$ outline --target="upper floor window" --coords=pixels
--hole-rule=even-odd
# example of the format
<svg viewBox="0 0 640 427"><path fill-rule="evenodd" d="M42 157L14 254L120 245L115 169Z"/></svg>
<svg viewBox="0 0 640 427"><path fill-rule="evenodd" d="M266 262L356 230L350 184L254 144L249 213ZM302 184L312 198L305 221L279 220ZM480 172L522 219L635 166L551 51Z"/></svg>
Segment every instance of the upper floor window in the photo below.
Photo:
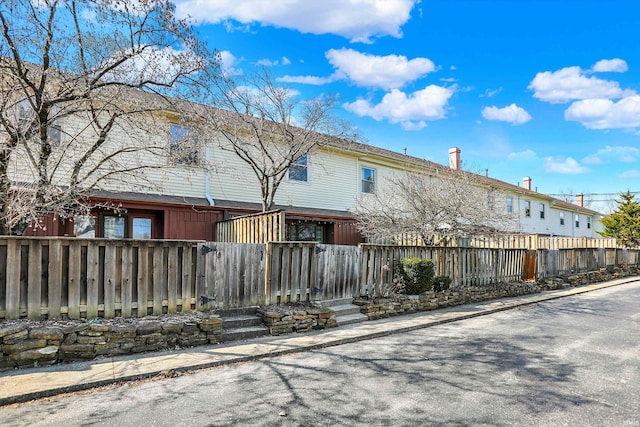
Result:
<svg viewBox="0 0 640 427"><path fill-rule="evenodd" d="M487 194L487 197L488 207L490 211L494 211L495 209L495 193L493 190L489 190Z"/></svg>
<svg viewBox="0 0 640 427"><path fill-rule="evenodd" d="M172 125L170 131L170 155L173 162L177 164L181 164L190 165L198 163L198 152L189 129L185 127L177 125Z"/></svg>
<svg viewBox="0 0 640 427"><path fill-rule="evenodd" d="M545 205L542 203L540 203L540 219L544 219L545 217Z"/></svg>
<svg viewBox="0 0 640 427"><path fill-rule="evenodd" d="M560 225L563 226L565 225L565 217L564 212L560 212L559 214L560 220Z"/></svg>
<svg viewBox="0 0 640 427"><path fill-rule="evenodd" d="M591 217L587 217L587 229L591 229Z"/></svg>
<svg viewBox="0 0 640 427"><path fill-rule="evenodd" d="M578 228L580 227L580 221L579 216L577 213L575 216L575 227Z"/></svg>
<svg viewBox="0 0 640 427"><path fill-rule="evenodd" d="M309 171L308 156L304 155L299 158L293 162L291 164L288 171L288 180L292 181L305 182L309 182Z"/></svg>
<svg viewBox="0 0 640 427"><path fill-rule="evenodd" d="M47 133L49 141L50 144L54 145L58 145L61 143L62 131L61 126L53 124L50 124L47 129Z"/></svg>
<svg viewBox="0 0 640 427"><path fill-rule="evenodd" d="M509 197L506 200L506 212L509 213L513 213L513 198Z"/></svg>
<svg viewBox="0 0 640 427"><path fill-rule="evenodd" d="M368 168L364 166L361 171L362 176L361 179L361 192L371 194L375 193L375 169Z"/></svg>
<svg viewBox="0 0 640 427"><path fill-rule="evenodd" d="M531 204L529 200L526 200L524 203L525 212L525 217L530 217L531 215Z"/></svg>

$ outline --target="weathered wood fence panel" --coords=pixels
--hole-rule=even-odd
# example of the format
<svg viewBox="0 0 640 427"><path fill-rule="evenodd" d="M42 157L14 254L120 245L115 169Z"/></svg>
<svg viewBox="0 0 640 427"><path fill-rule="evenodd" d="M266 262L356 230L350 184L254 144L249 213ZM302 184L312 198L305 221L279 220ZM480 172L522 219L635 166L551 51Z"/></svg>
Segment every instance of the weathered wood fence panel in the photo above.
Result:
<svg viewBox="0 0 640 427"><path fill-rule="evenodd" d="M11 319L26 317L33 319L66 317L71 319L120 316L125 317L164 313L190 309L195 306L196 276L191 274L192 268L184 269L183 262L193 257L197 250L197 242L116 240L100 239L92 240L65 238L21 238L5 237L0 240L0 278L0 318Z"/></svg>
<svg viewBox="0 0 640 427"><path fill-rule="evenodd" d="M326 245L307 242L270 242L268 251L270 260L270 267L267 276L267 303L294 302L352 297L358 294L360 254L359 247L338 245Z"/></svg>
<svg viewBox="0 0 640 427"><path fill-rule="evenodd" d="M216 238L218 242L255 243L266 243L272 241L285 241L285 211L279 210L261 213L248 215L234 218L216 223Z"/></svg>
<svg viewBox="0 0 640 427"><path fill-rule="evenodd" d="M590 271L615 266L640 266L640 250L603 248L525 250L520 249L363 245L359 247L317 244L309 242L272 242L267 244L179 241L7 237L0 239L0 319L33 318L82 318L155 315L191 309L229 308L276 303L319 300L385 293L393 283L394 263L404 258L419 257L433 260L436 274L451 276L454 286L482 286L534 277L539 278ZM201 303L200 297L217 298L214 302Z"/></svg>
<svg viewBox="0 0 640 427"><path fill-rule="evenodd" d="M265 244L248 244L217 242L207 242L202 247L200 256L203 264L202 272L204 277L200 295L210 298L215 298L214 302L206 303L204 308L233 308L260 305L264 303L265 289L266 249Z"/></svg>

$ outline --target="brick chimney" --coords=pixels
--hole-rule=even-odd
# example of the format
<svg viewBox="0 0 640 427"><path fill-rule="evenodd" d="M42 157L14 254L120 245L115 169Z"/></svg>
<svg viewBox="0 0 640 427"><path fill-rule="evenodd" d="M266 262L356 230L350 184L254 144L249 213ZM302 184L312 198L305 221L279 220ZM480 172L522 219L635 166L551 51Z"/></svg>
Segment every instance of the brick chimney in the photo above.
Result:
<svg viewBox="0 0 640 427"><path fill-rule="evenodd" d="M576 199L575 204L581 207L584 207L584 194L576 194Z"/></svg>
<svg viewBox="0 0 640 427"><path fill-rule="evenodd" d="M461 168L461 157L460 155L461 151L458 147L453 147L448 150L449 156L449 165L451 169L456 170L460 170Z"/></svg>
<svg viewBox="0 0 640 427"><path fill-rule="evenodd" d="M530 190L531 190L531 178L527 176L525 177L523 177L523 185L525 189Z"/></svg>

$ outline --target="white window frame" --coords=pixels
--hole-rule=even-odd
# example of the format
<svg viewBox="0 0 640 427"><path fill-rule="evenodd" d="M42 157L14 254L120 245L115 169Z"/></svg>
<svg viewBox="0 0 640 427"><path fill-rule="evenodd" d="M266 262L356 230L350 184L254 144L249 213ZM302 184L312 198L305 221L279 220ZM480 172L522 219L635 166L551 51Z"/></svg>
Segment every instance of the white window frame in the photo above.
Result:
<svg viewBox="0 0 640 427"><path fill-rule="evenodd" d="M580 218L579 214L575 214L575 226L576 228L580 228Z"/></svg>
<svg viewBox="0 0 640 427"><path fill-rule="evenodd" d="M565 226L565 219L564 212L560 212L559 214L560 222L560 226Z"/></svg>
<svg viewBox="0 0 640 427"><path fill-rule="evenodd" d="M545 219L545 205L544 203L540 203L539 206L540 211L539 213L540 219Z"/></svg>
<svg viewBox="0 0 640 427"><path fill-rule="evenodd" d="M587 217L587 229L591 229L591 217L587 216L586 219Z"/></svg>
<svg viewBox="0 0 640 427"><path fill-rule="evenodd" d="M524 203L524 213L525 217L531 217L531 203L529 200L525 200Z"/></svg>
<svg viewBox="0 0 640 427"><path fill-rule="evenodd" d="M309 154L305 154L296 160L297 161L292 162L287 171L287 181L294 183L306 184L310 184L310 169ZM304 168L306 172L306 180L300 180L292 178L290 174L291 167L297 167ZM306 161L304 166L295 163L304 158Z"/></svg>
<svg viewBox="0 0 640 427"><path fill-rule="evenodd" d="M513 213L513 197L507 197L506 200L506 212L509 213Z"/></svg>
<svg viewBox="0 0 640 427"><path fill-rule="evenodd" d="M375 194L377 187L377 170L374 168L366 166L361 166L360 181L360 193L365 194ZM372 171L372 175L373 179L372 181L365 181L364 175L365 169ZM372 191L364 191L364 187L365 183L371 184Z"/></svg>

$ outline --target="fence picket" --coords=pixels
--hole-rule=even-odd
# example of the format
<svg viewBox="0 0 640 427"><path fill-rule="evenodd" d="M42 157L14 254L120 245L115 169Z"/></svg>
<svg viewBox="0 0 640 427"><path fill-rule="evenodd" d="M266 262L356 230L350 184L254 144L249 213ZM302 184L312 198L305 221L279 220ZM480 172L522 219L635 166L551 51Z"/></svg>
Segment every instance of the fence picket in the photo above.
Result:
<svg viewBox="0 0 640 427"><path fill-rule="evenodd" d="M39 318L41 313L42 277L42 246L37 241L31 240L29 243L29 255L28 278L27 303L27 317L33 319Z"/></svg>

